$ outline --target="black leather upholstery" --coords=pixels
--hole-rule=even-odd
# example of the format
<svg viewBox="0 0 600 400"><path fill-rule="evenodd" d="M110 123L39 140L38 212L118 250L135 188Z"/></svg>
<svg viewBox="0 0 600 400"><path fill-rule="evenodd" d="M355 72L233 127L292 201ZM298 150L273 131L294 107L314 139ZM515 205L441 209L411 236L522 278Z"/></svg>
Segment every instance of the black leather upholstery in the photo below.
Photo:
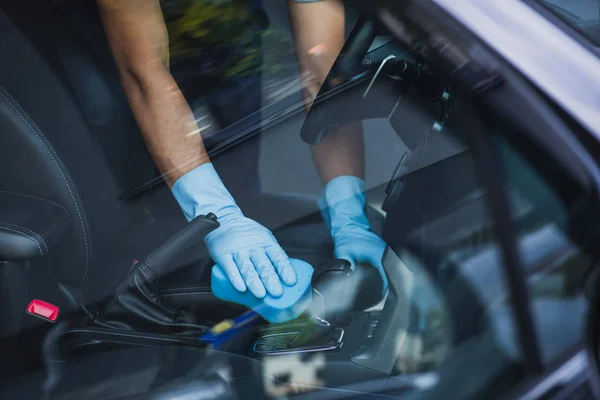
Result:
<svg viewBox="0 0 600 400"><path fill-rule="evenodd" d="M0 190L0 260L20 261L29 259L46 254L64 237L70 228L71 217L65 208L58 203L38 197Z"/></svg>
<svg viewBox="0 0 600 400"><path fill-rule="evenodd" d="M57 255L63 262L57 266L61 281L84 284L92 262L91 230L99 237L107 237L118 228L119 214L115 184L108 177L105 164L95 150L86 126L62 85L49 70L47 65L32 46L4 14L0 14L0 24L13 27L0 41L0 54L9 55L11 62L0 62L0 155L1 179L4 190L41 197L62 205L73 218L72 229L56 249ZM113 216L110 220L104 218L106 214ZM88 212L97 209L95 215Z"/></svg>
<svg viewBox="0 0 600 400"><path fill-rule="evenodd" d="M186 223L173 200L163 208L174 212L169 217L169 225L153 230L146 225L135 223L137 216L145 212L145 204L130 205L118 200L119 189L80 112L70 93L39 52L6 14L0 12L0 53L7 62L0 62L0 176L3 191L46 199L62 206L72 219L69 229L48 257L41 257L35 260L36 270L52 268L61 283L84 288L84 301L95 301L113 291L125 274L128 266L134 257L141 257Z"/></svg>
<svg viewBox="0 0 600 400"><path fill-rule="evenodd" d="M73 94L75 108L79 110L96 144L110 171L118 189L117 196L122 197L134 192L158 176L157 170L144 144L120 83L120 79L97 13L95 0L83 0L69 3L56 1L57 5L55 8L52 1L38 0L3 0L2 7L5 11L36 48L47 63L48 68L59 77L66 89Z"/></svg>
<svg viewBox="0 0 600 400"><path fill-rule="evenodd" d="M159 278L177 267L174 263L178 255L198 245L198 238L202 238L218 227L215 215L199 216L192 221L184 229L153 252L144 260L135 264L121 283L103 306L94 322L104 327L161 333L201 332L206 329L207 324L196 316L185 311L178 307L168 307L162 304L157 287L157 282Z"/></svg>

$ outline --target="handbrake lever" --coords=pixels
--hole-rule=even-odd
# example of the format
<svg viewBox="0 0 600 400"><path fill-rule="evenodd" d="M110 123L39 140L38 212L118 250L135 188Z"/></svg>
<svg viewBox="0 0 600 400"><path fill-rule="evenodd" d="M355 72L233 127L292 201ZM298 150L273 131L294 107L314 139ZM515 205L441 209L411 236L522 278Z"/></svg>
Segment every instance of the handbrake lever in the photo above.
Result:
<svg viewBox="0 0 600 400"><path fill-rule="evenodd" d="M172 262L176 256L188 250L192 247L196 245L209 233L220 226L214 214L210 213L207 216L201 215L192 220L187 226L174 236L147 256L144 263L152 267L159 275L164 275L179 267Z"/></svg>
<svg viewBox="0 0 600 400"><path fill-rule="evenodd" d="M212 214L198 216L176 235L172 237L152 252L141 262L136 262L100 310L94 322L99 326L117 329L166 332L184 332L189 329L193 331L201 331L206 329L205 321L201 321L194 316L181 310L174 310L162 305L157 290L157 282L159 278L180 267L174 261L178 255L197 245L202 238L219 226L216 216Z"/></svg>

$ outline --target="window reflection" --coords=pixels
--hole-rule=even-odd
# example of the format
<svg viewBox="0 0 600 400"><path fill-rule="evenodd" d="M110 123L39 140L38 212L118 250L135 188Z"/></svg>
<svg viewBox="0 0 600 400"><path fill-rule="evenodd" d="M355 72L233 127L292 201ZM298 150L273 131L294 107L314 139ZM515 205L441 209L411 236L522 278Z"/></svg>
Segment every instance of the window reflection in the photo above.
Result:
<svg viewBox="0 0 600 400"><path fill-rule="evenodd" d="M209 136L298 91L297 68L292 41L285 33L272 26L262 8L255 2L230 1L218 2L207 0L160 0L169 35L170 63L172 72L198 119L204 119L202 136Z"/></svg>

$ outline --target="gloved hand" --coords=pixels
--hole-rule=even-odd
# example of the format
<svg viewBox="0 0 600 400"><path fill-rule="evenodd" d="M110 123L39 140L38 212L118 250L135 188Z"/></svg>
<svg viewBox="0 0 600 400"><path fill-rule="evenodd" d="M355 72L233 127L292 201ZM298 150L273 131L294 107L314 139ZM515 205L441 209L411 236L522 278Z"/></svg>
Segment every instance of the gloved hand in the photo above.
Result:
<svg viewBox="0 0 600 400"><path fill-rule="evenodd" d="M181 177L173 184L172 193L189 221L200 215L205 215L211 212L217 216L220 227L209 234L204 239L213 261L222 268L234 288L241 292L248 290L258 298L263 298L268 293L276 298L283 294L282 282L290 287L297 282L296 274L288 257L269 230L256 222L245 217L223 184L212 164L208 163L200 166Z"/></svg>
<svg viewBox="0 0 600 400"><path fill-rule="evenodd" d="M334 252L335 258L348 260L354 268L356 263L365 263L370 264L377 268L383 280L384 292L388 286L388 281L382 265L382 260L386 246L386 244L381 238L371 231L371 227L365 212L366 200L364 193L364 180L353 176L341 176L334 179L327 184L319 201L319 206L325 221L329 229L335 245Z"/></svg>

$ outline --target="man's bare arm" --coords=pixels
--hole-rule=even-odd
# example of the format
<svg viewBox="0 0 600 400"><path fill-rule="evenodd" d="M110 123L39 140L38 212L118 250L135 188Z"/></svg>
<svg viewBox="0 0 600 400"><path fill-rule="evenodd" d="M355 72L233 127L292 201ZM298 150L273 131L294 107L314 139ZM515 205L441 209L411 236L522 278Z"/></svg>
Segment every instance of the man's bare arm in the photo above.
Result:
<svg viewBox="0 0 600 400"><path fill-rule="evenodd" d="M304 97L306 101L308 110L343 46L345 39L345 15L343 2L337 0L326 0L321 2L311 3L290 2L290 16L292 24L296 51L304 84ZM313 158L321 179L325 185L336 177L348 175L364 178L364 141L361 121L346 125L335 132L331 132L317 145L311 147Z"/></svg>
<svg viewBox="0 0 600 400"><path fill-rule="evenodd" d="M336 131L328 134L319 144L311 148L316 167L325 186L318 203L334 243L334 258L345 259L355 266L358 262L375 267L382 278L382 298L389 284L382 263L383 256L387 245L372 229L366 213L366 200L364 178L364 141L361 121L344 125ZM290 15L293 25L294 39L303 77L310 76L308 80L304 78L305 88L306 109L310 109L316 95L344 44L345 34L345 15L343 2L337 0L326 0L318 2L290 2Z"/></svg>
<svg viewBox="0 0 600 400"><path fill-rule="evenodd" d="M97 0L108 40L114 56L129 103L151 154L170 187L180 176L209 161L192 112L181 91L170 72L169 63L168 36L160 5L158 0Z"/></svg>

